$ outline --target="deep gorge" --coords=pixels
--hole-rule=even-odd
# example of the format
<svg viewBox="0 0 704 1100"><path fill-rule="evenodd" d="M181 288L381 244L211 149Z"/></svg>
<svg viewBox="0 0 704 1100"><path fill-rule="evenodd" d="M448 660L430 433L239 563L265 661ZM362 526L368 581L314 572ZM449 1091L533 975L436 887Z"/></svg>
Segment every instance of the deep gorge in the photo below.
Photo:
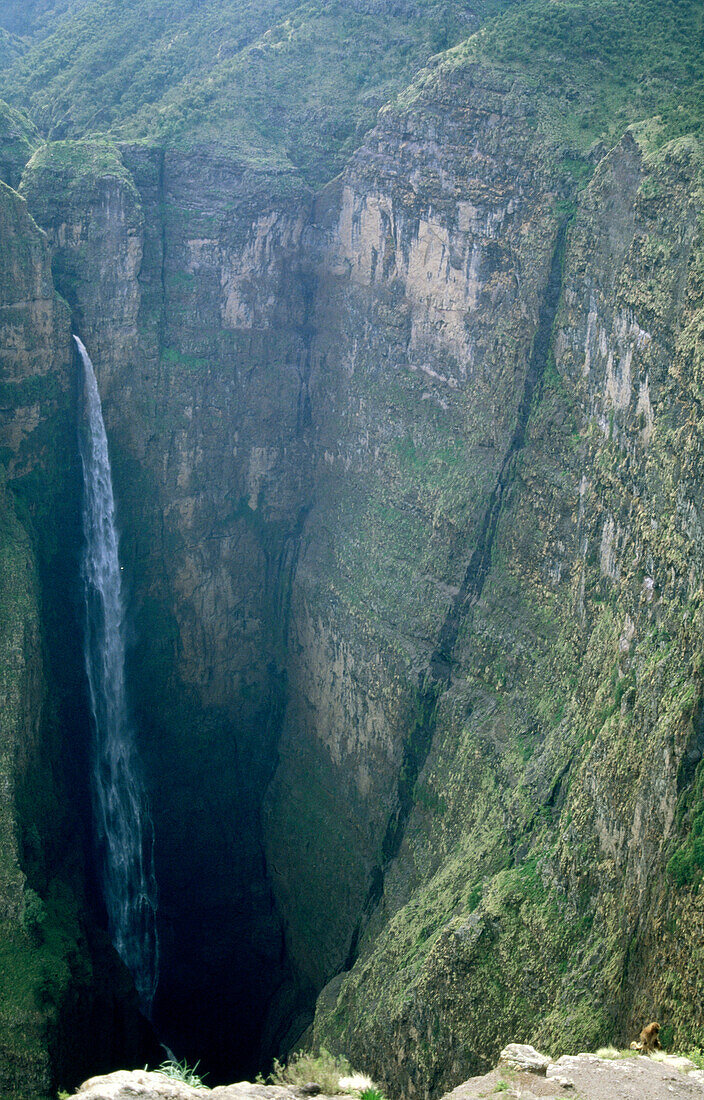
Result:
<svg viewBox="0 0 704 1100"><path fill-rule="evenodd" d="M421 66L412 56L398 96L347 147L331 124L301 132L301 165L202 137L211 101L184 107L191 137L80 127L80 87L58 121L27 82L49 48L17 43L16 77L43 135L15 108L1 108L0 187L0 678L3 696L0 902L0 1096L41 1100L103 1068L159 1062L157 1037L219 1082L253 1076L302 1040L343 1053L383 1081L391 1096L432 1098L488 1065L509 1039L574 1050L628 1041L642 1016L657 1016L679 1046L701 1043L702 484L701 447L702 153L696 113L669 115L669 76L613 85L600 14L563 3L553 24L538 0L512 23L476 7L455 27L458 42L484 17L489 31ZM111 458L128 614L128 687L154 829L161 965L152 1028L141 1018L131 980L108 943L89 813L90 732L81 643L78 365L71 332L82 338L96 367ZM247 64L276 63L287 39L266 32ZM413 5L357 4L365 19L410 19ZM584 76L565 25L593 35ZM694 32L665 20L659 49Z"/></svg>

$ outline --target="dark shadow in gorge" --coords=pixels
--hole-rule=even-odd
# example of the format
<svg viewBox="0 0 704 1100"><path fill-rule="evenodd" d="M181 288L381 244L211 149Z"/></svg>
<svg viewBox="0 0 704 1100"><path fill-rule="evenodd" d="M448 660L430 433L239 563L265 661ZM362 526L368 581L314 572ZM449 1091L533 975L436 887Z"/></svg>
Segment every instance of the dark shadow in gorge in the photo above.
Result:
<svg viewBox="0 0 704 1100"><path fill-rule="evenodd" d="M191 715L201 737L209 745L207 754L151 792L156 832L161 975L154 1008L154 1023L163 1041L181 1058L200 1063L210 1085L254 1076L269 1059L261 1047L261 1036L272 993L282 979L285 961L282 926L274 905L263 854L259 815L260 789L256 774L266 761L253 761L246 747L258 734L264 744L274 740L283 706L285 685L280 674L272 672L268 697L247 728L217 721L217 716ZM168 756L159 763L168 769L176 764Z"/></svg>
<svg viewBox="0 0 704 1100"><path fill-rule="evenodd" d="M286 954L283 919L276 909L265 860L260 806L276 765L276 749L287 698L284 652L292 578L296 568L298 541L305 513L301 512L296 528L289 532L257 532L264 552L271 652L256 688L229 701L228 709L203 708L196 693L174 679L173 650L164 642L176 630L165 607L157 615L161 630L153 632L158 651L150 650L148 665L140 667L141 645L133 652L130 675L156 833L155 859L159 894L160 980L154 1007L154 1024L163 1042L181 1059L199 1064L210 1085L252 1078L281 1053L278 1036L266 1027L283 989L290 991L294 979ZM154 683L164 685L155 702Z"/></svg>

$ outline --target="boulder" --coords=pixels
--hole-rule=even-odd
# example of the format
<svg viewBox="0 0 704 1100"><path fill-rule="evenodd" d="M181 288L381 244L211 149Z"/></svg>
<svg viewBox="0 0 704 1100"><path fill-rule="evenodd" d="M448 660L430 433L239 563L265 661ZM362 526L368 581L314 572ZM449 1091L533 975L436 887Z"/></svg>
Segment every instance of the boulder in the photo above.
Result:
<svg viewBox="0 0 704 1100"><path fill-rule="evenodd" d="M551 1063L551 1059L540 1053L532 1046L525 1044L510 1044L501 1051L499 1058L499 1065L506 1065L519 1070L545 1076L548 1067Z"/></svg>
<svg viewBox="0 0 704 1100"><path fill-rule="evenodd" d="M93 1077L82 1084L76 1095L81 1100L145 1100L194 1100L203 1094L203 1090L197 1089L159 1073L144 1071L118 1071L108 1075Z"/></svg>

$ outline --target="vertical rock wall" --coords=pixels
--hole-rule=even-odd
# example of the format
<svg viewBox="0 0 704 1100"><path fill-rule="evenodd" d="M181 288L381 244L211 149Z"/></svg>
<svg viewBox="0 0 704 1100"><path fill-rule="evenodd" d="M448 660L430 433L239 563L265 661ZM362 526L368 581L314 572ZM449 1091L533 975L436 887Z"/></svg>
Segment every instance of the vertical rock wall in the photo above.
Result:
<svg viewBox="0 0 704 1100"><path fill-rule="evenodd" d="M317 444L315 505L305 526L293 600L289 704L280 747L280 765L268 799L268 849L276 887L288 915L292 952L316 988L354 957L358 938L380 897L385 869L396 852L431 731L433 698L444 686L453 643L446 641L495 484L511 448L557 232L551 172L531 151L520 96L504 110L505 86L487 86L480 71L469 70L461 87L440 90L420 111L395 112L376 130L343 177L318 199L306 241L317 284L311 399ZM310 882L312 888L301 897L299 882Z"/></svg>
<svg viewBox="0 0 704 1100"><path fill-rule="evenodd" d="M0 183L0 454L2 461L0 500L0 675L2 739L0 821L2 861L0 889L0 1093L25 1100L54 1094L59 1085L75 1083L88 1067L83 1037L92 1028L97 1035L90 1065L109 1064L113 1058L140 1058L148 1048L128 981L103 934L98 933L89 893L88 838L87 741L76 595L79 528L76 467L74 369L68 310L53 289L47 243L17 193Z"/></svg>
<svg viewBox="0 0 704 1100"><path fill-rule="evenodd" d="M645 126L624 138L601 162L580 201L566 241L560 308L510 486L504 486L488 573L479 598L462 609L449 684L437 707L432 744L397 857L386 872L383 896L350 974L320 997L315 1038L353 1052L405 1095L431 1096L476 1069L511 1036L558 1048L627 1042L646 1015L666 1020L667 1042L695 1042L702 1024L699 1000L691 994L702 978L697 935L702 911L698 892L701 732L698 389L697 338L700 265L701 149L688 138L652 152L653 130Z"/></svg>
<svg viewBox="0 0 704 1100"><path fill-rule="evenodd" d="M27 168L23 190L52 242L56 275L99 372L122 533L121 552L135 626L131 678L141 751L146 764L155 824L162 972L155 1016L169 1043L192 1060L203 1059L215 1076L258 1071L264 1014L286 973L282 927L268 883L260 821L260 799L273 769L284 694L289 591L297 557L297 539L309 497L306 289L296 277L302 218L300 198L276 205L261 183L233 163L127 146L118 151L95 144L65 143L42 150Z"/></svg>

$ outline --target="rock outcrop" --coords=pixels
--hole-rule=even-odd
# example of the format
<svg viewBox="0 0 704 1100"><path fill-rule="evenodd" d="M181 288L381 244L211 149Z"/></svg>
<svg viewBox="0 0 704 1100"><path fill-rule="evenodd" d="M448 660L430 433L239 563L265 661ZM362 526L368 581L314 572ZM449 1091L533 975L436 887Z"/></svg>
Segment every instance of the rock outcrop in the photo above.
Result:
<svg viewBox="0 0 704 1100"><path fill-rule="evenodd" d="M523 1065L512 1060L483 1076L467 1081L448 1094L443 1100L474 1100L494 1094L531 1100L544 1097L580 1097L584 1100L658 1100L665 1096L682 1100L704 1096L704 1075L689 1059L663 1056L656 1061L646 1057L623 1057L605 1058L589 1053L560 1057L553 1063L532 1048L521 1046L526 1053ZM539 1076L530 1067L535 1064L542 1066Z"/></svg>
<svg viewBox="0 0 704 1100"><path fill-rule="evenodd" d="M500 1094L525 1100L576 1096L586 1100L659 1100L666 1095L674 1100L696 1100L704 1095L704 1074L689 1058L661 1055L656 1059L637 1056L604 1057L586 1053L561 1057L554 1061L525 1044L513 1044L502 1051L499 1066L488 1074L468 1080L445 1096L441 1100L474 1100ZM314 1083L302 1087L265 1085L246 1082L214 1088L194 1087L156 1072L124 1071L87 1080L75 1094L75 1100L193 1100L300 1100L307 1096L315 1095L321 1100L330 1100ZM340 1100L350 1100L359 1093L348 1096L336 1093Z"/></svg>
<svg viewBox="0 0 704 1100"><path fill-rule="evenodd" d="M315 1086L305 1088L268 1085L245 1082L210 1089L202 1086L193 1087L175 1078L171 1078L158 1072L138 1071L119 1071L108 1075L89 1079L83 1084L75 1095L75 1100L302 1100L307 1096L315 1096L322 1100L332 1100ZM341 1100L353 1100L353 1098L337 1093Z"/></svg>

